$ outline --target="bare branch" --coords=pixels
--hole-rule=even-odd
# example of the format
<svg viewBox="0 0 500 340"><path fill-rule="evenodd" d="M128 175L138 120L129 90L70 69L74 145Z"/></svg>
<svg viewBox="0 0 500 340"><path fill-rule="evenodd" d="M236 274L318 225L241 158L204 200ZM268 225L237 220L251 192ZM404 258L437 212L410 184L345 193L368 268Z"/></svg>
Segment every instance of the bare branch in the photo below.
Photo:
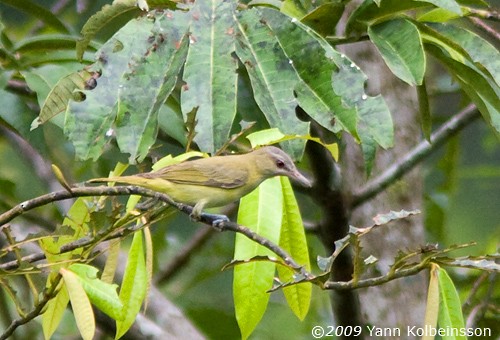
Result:
<svg viewBox="0 0 500 340"><path fill-rule="evenodd" d="M398 161L377 177L368 183L356 193L352 195L351 208L353 209L359 206L383 191L390 185L414 168L414 167L447 141L455 134L471 123L481 115L473 104L471 104L451 118L431 135L432 144L427 141L423 141Z"/></svg>

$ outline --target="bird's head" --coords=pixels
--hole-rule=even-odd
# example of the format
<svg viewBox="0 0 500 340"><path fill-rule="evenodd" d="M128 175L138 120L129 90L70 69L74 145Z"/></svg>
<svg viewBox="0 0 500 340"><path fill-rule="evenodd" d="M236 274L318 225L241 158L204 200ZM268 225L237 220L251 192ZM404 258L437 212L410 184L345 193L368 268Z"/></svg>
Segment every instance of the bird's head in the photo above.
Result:
<svg viewBox="0 0 500 340"><path fill-rule="evenodd" d="M253 151L257 165L262 174L268 178L276 176L286 176L297 182L305 187L311 187L311 182L298 171L292 160L285 152L278 148L273 146L267 146L254 151Z"/></svg>

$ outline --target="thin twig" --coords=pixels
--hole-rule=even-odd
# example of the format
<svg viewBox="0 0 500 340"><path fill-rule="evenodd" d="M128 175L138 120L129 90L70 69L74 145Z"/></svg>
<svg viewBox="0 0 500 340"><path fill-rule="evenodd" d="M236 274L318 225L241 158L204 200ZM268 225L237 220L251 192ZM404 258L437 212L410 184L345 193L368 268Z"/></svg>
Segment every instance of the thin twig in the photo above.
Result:
<svg viewBox="0 0 500 340"><path fill-rule="evenodd" d="M487 24L485 23L480 19L476 17L471 17L471 16L467 18L476 26L482 30L490 35L498 41L500 41L500 32L499 32Z"/></svg>
<svg viewBox="0 0 500 340"><path fill-rule="evenodd" d="M4 333L0 335L0 340L6 339L10 337L18 327L23 325L40 315L43 309L46 305L53 297L56 290L59 282L62 277L58 274L52 283L51 287L44 292L43 297L40 301L34 308L34 309L24 316L18 319L13 320L4 332Z"/></svg>
<svg viewBox="0 0 500 340"><path fill-rule="evenodd" d="M356 193L352 196L351 207L353 209L359 206L383 191L390 185L414 168L416 165L427 157L434 151L446 142L452 136L471 123L481 115L473 104L471 104L448 120L437 130L431 136L432 144L425 140L421 142L398 161L388 168L385 171L368 183Z"/></svg>
<svg viewBox="0 0 500 340"><path fill-rule="evenodd" d="M376 286L381 285L390 281L404 277L415 275L421 271L427 268L429 264L428 261L424 261L410 268L404 269L399 270L393 273L391 272L385 275L373 278L366 279L355 282L351 280L347 282L343 281L326 281L324 285L325 289L337 290L339 291L356 289Z"/></svg>

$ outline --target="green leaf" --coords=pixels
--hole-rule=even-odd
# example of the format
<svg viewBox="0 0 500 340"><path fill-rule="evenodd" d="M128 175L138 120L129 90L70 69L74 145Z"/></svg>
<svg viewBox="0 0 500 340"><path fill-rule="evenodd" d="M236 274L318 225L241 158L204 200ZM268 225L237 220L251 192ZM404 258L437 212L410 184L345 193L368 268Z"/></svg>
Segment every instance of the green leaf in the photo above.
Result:
<svg viewBox="0 0 500 340"><path fill-rule="evenodd" d="M69 297L67 289L66 290L63 286L58 292L47 304L46 310L42 313L42 325L44 337L46 339L50 339L55 331L56 331L61 321L65 311L69 302Z"/></svg>
<svg viewBox="0 0 500 340"><path fill-rule="evenodd" d="M418 16L417 15L417 20L421 22L439 22L444 23L462 16L453 12L440 8L436 8L436 9L426 12Z"/></svg>
<svg viewBox="0 0 500 340"><path fill-rule="evenodd" d="M500 54L497 48L480 36L470 31L460 27L452 25L432 24L431 27L445 37L456 42L458 44L466 51L472 62L479 64L487 70L498 86L500 86Z"/></svg>
<svg viewBox="0 0 500 340"><path fill-rule="evenodd" d="M62 112L65 111L70 100L74 100L77 95L74 90L82 90L87 86L87 82L92 76L92 74L84 70L72 73L60 79L55 86L51 89L46 98L41 106L40 114L33 122L30 129L34 129Z"/></svg>
<svg viewBox="0 0 500 340"><path fill-rule="evenodd" d="M416 1L427 2L433 4L436 6L449 11L457 14L461 16L462 12L460 5L454 0L418 0Z"/></svg>
<svg viewBox="0 0 500 340"><path fill-rule="evenodd" d="M372 1L365 1L351 13L346 26L346 33L351 34L355 33L360 34L366 30L366 27L382 21L397 17L404 12L430 6L429 4L420 1L402 0L382 0L379 5Z"/></svg>
<svg viewBox="0 0 500 340"><path fill-rule="evenodd" d="M302 23L310 27L323 36L334 35L336 30L336 26L342 15L344 13L345 5L341 3L327 2L322 4L317 7L312 11L308 13L300 19Z"/></svg>
<svg viewBox="0 0 500 340"><path fill-rule="evenodd" d="M318 138L310 135L285 135L280 132L278 128L271 128L257 131L246 136L246 137L250 142L253 148L260 146L283 142L288 140L299 139L310 140L320 144L324 146L331 154L334 159L338 162L339 152L337 143L327 144L325 143Z"/></svg>
<svg viewBox="0 0 500 340"><path fill-rule="evenodd" d="M97 278L98 269L89 265L76 263L69 266L68 269L75 273L78 277L82 286L91 302L103 312L115 320L119 320L123 319L123 305L118 296L117 291L118 285L107 283Z"/></svg>
<svg viewBox="0 0 500 340"><path fill-rule="evenodd" d="M176 84L178 75L184 63L188 49L188 38L186 34L187 24L184 17L179 18L173 22L166 16L162 16L155 21L155 25L151 31L152 35L155 39L146 54L146 58L131 69L129 73L125 73L120 81L121 89L118 94L116 128L117 141L121 151L130 153L129 162L142 161L155 141L157 134L157 121L158 111L172 91ZM168 32L163 33L166 29L168 26Z"/></svg>
<svg viewBox="0 0 500 340"><path fill-rule="evenodd" d="M115 339L120 338L132 326L145 298L147 287L147 275L144 254L142 232L135 232L130 249L124 275L120 290L119 297L124 307L124 319L117 321L116 326L117 330L116 331Z"/></svg>
<svg viewBox="0 0 500 340"><path fill-rule="evenodd" d="M28 71L22 71L21 73L25 79L30 89L36 93L39 106L42 107L47 97L53 88L61 79L70 73L75 72L81 69L81 65L56 65L53 64L49 65L45 65L37 68L33 68Z"/></svg>
<svg viewBox="0 0 500 340"><path fill-rule="evenodd" d="M247 339L261 319L267 307L269 296L267 292L272 286L275 270L275 264L268 262L252 262L236 266L234 270L233 291L236 317L243 339ZM280 179L276 177L265 181L256 189L241 199L238 214L238 223L248 227L261 236L277 244L279 240L282 221L283 203L283 195L281 191ZM242 260L261 255L276 257L270 250L249 239L238 233L235 240L235 250L234 259Z"/></svg>
<svg viewBox="0 0 500 340"><path fill-rule="evenodd" d="M309 123L299 121L296 117L295 110L297 103L293 91L294 86L299 80L289 60L281 48L277 37L267 25L259 10L255 9L238 12L237 20L238 30L236 49L236 54L247 69L252 85L255 100L264 114L271 127L277 127L285 134L307 134ZM297 141L292 144L287 143L283 145L286 152L294 158L301 158L305 142ZM283 18L291 19L276 11Z"/></svg>
<svg viewBox="0 0 500 340"><path fill-rule="evenodd" d="M465 325L462 312L460 299L457 291L452 281L447 272L440 267L438 271L439 291L440 300L439 309L439 316L438 320L440 328L457 329L464 329ZM463 339L467 337L458 335L456 336L444 336L443 334L442 339L448 340Z"/></svg>
<svg viewBox="0 0 500 340"><path fill-rule="evenodd" d="M95 322L93 310L89 300L76 274L71 271L61 267L60 272L64 280L65 286L63 286L67 289L76 323L81 335L84 340L89 340L93 339L95 332Z"/></svg>
<svg viewBox="0 0 500 340"><path fill-rule="evenodd" d="M421 36L416 26L408 20L402 19L394 19L369 27L368 32L371 40L375 45L381 54L384 60L393 73L402 80L411 85L421 85L424 77L426 63Z"/></svg>
<svg viewBox="0 0 500 340"><path fill-rule="evenodd" d="M91 158L95 159L101 154L104 146L116 132L118 144L122 151L130 153L130 161L142 160L149 148L155 140L157 131L157 112L175 85L179 71L182 66L187 50L187 37L188 21L184 12L156 13L156 17L142 17L131 21L119 31L96 53L99 62L93 67L101 69L102 75L98 80L97 88L92 91L83 91L87 100L80 102L71 102L66 113L65 132L73 142L77 156L84 159Z"/></svg>
<svg viewBox="0 0 500 340"><path fill-rule="evenodd" d="M191 43L184 68L183 75L184 86L181 95L181 104L185 120L194 107L198 107L196 118L197 124L195 128L196 134L194 140L203 152L212 153L220 148L228 140L236 112L237 61L231 55L235 49L235 25L233 16L236 3L219 0L197 1L189 13L193 18L190 30Z"/></svg>
<svg viewBox="0 0 500 340"><path fill-rule="evenodd" d="M424 327L434 328L437 326L439 313L439 282L438 278L439 274L439 266L432 264L430 271L430 277L427 297L425 317L424 318ZM434 336L429 334L425 334L422 338L422 340L434 340Z"/></svg>
<svg viewBox="0 0 500 340"><path fill-rule="evenodd" d="M429 101L426 87L425 80L423 80L421 85L417 87L417 92L419 105L420 121L422 130L425 137L427 141L431 142L432 123L432 119L430 109Z"/></svg>
<svg viewBox="0 0 500 340"><path fill-rule="evenodd" d="M303 265L306 270L310 271L310 264L308 248L305 233L299 208L292 188L289 179L285 177L280 177L283 194L283 215L279 245L284 249L287 250L290 255L298 264ZM304 319L308 312L310 304L312 291L312 286L310 282L283 288L283 292L288 303L294 313L300 320ZM279 275L282 282L289 282L294 281L293 273L288 267L277 266Z"/></svg>
<svg viewBox="0 0 500 340"><path fill-rule="evenodd" d="M59 18L49 10L37 4L30 0L25 0L21 1L17 0L2 0L2 3L11 6L39 19L44 23L49 26L60 32L65 33L69 32L67 28Z"/></svg>
<svg viewBox="0 0 500 340"><path fill-rule="evenodd" d="M121 242L119 240L111 240L108 248L106 261L101 278L102 281L108 283L112 283L115 274L119 259L120 250L120 246Z"/></svg>
<svg viewBox="0 0 500 340"><path fill-rule="evenodd" d="M430 46L426 49L444 64L450 70L454 77L460 84L462 88L469 97L476 105L486 121L498 132L500 132L500 87L484 76L484 74L472 66L467 66L462 63L448 57L440 49Z"/></svg>
<svg viewBox="0 0 500 340"><path fill-rule="evenodd" d="M114 1L112 5L104 5L102 9L91 16L82 28L81 32L82 38L78 40L76 46L77 58L81 60L86 49L90 42L97 33L100 30L116 18L126 13L129 13L134 11L139 12L134 2L130 1L129 2L123 1Z"/></svg>

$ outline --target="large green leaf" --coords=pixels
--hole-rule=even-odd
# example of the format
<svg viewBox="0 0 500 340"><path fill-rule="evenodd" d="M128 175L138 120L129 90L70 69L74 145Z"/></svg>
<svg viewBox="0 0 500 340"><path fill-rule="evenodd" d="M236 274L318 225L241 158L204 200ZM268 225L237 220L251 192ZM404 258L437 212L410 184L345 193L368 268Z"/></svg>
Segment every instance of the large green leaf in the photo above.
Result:
<svg viewBox="0 0 500 340"><path fill-rule="evenodd" d="M77 155L81 158L97 158L102 152L104 146L115 132L121 150L130 153L130 161L142 160L155 139L157 130L157 111L175 85L178 73L183 63L187 49L187 35L188 23L183 12L169 12L169 14L156 13L156 17L142 17L131 21L119 31L96 53L98 61L94 68L101 69L102 75L97 81L97 87L91 91L83 91L87 100L80 102L70 102L66 115L65 132L73 142ZM116 119L116 131L113 127Z"/></svg>
<svg viewBox="0 0 500 340"><path fill-rule="evenodd" d="M261 319L267 307L269 296L267 292L272 286L275 270L275 264L271 262L254 261L236 266L234 270L233 291L236 317L243 339L247 338L255 328ZM261 236L277 244L279 241L283 207L283 197L279 178L276 177L265 181L255 190L241 199L238 214L238 223L246 226ZM246 260L258 255L277 256L264 247L240 234L236 234L234 259L239 260Z"/></svg>
<svg viewBox="0 0 500 340"><path fill-rule="evenodd" d="M129 74L124 74L120 82L121 88L118 96L116 126L116 135L119 147L124 152L130 153L130 162L140 161L144 158L156 139L158 126L157 121L158 111L172 91L176 84L177 78L185 60L188 47L188 38L186 34L187 27L185 17L177 15L170 20L166 15L157 19L151 32L154 38L148 37L149 40L155 39L145 55L146 61L138 63L136 67L132 66Z"/></svg>
<svg viewBox="0 0 500 340"><path fill-rule="evenodd" d="M439 292L439 313L438 322L440 328L449 329L465 329L465 325L463 317L460 299L457 291L453 283L446 270L439 268L438 272ZM455 336L443 336L442 339L452 340L467 339L462 335L458 334Z"/></svg>
<svg viewBox="0 0 500 340"><path fill-rule="evenodd" d="M280 177L283 194L283 217L279 244L283 249L287 250L291 257L298 263L303 266L306 270L310 271L310 264L308 248L305 233L299 208L292 188L288 177ZM284 288L283 292L290 307L296 316L302 321L305 317L309 309L311 299L312 289L311 283L305 283ZM283 282L290 282L294 281L294 273L289 268L277 267L280 278Z"/></svg>
<svg viewBox="0 0 500 340"><path fill-rule="evenodd" d="M132 325L146 296L147 284L147 275L144 254L143 239L142 232L140 231L134 234L132 244L129 251L127 263L120 290L119 297L124 307L123 306L124 320L118 320L116 324L116 334L115 339L120 338Z"/></svg>
<svg viewBox="0 0 500 340"><path fill-rule="evenodd" d="M250 77L255 100L264 114L271 127L276 127L286 134L308 134L308 123L298 121L295 114L297 103L293 93L293 87L299 80L288 58L282 50L276 37L265 23L265 19L261 17L261 12L256 9L239 12L237 17L238 33L238 41L236 45L236 53L245 66ZM294 158L299 158L303 150L304 142L297 141L292 144L284 144L285 150Z"/></svg>
<svg viewBox="0 0 500 340"><path fill-rule="evenodd" d="M233 14L236 3L219 0L197 1L190 13L193 19L190 30L190 36L191 42L183 74L184 87L181 96L181 104L185 119L187 121L187 114L197 107L196 119L197 123L195 128L196 134L194 140L203 152L213 153L227 142L236 112L236 96L237 76L236 69L237 63L231 55L235 48L235 26Z"/></svg>
<svg viewBox="0 0 500 340"><path fill-rule="evenodd" d="M425 72L426 60L421 37L416 25L405 19L395 19L386 21L368 28L368 33L372 42L373 42L381 54L384 60L393 73L402 80L411 85L421 85Z"/></svg>

